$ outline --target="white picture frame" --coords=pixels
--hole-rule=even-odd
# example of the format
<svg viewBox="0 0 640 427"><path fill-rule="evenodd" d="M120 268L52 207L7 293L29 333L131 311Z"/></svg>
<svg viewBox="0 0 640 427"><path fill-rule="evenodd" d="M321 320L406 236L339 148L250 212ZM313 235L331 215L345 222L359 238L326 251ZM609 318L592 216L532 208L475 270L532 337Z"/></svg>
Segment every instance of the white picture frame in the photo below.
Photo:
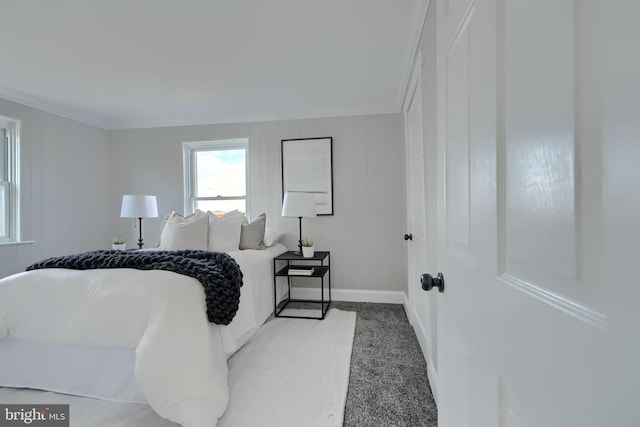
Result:
<svg viewBox="0 0 640 427"><path fill-rule="evenodd" d="M324 137L320 138L281 139L282 181L282 189L283 199L286 192L308 192L315 195L317 215L333 215L333 192L332 169L332 137Z"/></svg>

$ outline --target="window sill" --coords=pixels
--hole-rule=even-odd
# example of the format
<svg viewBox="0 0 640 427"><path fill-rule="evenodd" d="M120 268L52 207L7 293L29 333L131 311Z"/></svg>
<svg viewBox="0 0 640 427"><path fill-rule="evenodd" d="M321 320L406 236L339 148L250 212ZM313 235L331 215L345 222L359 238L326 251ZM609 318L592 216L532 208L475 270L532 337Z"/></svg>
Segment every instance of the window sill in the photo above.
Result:
<svg viewBox="0 0 640 427"><path fill-rule="evenodd" d="M15 245L19 245L32 244L36 243L36 241L30 240L26 240L22 241L12 241L0 242L0 246Z"/></svg>

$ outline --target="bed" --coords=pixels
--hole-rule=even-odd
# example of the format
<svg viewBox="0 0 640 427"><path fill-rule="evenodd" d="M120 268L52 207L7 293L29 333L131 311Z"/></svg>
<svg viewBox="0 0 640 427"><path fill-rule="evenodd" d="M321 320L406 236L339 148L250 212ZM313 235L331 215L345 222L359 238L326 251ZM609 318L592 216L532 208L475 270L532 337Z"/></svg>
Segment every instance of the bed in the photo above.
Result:
<svg viewBox="0 0 640 427"><path fill-rule="evenodd" d="M283 245L273 242L268 247L259 249L230 248L226 252L239 264L243 277L239 307L230 324L222 325L208 322L203 285L196 279L169 271L124 269L98 269L86 270L46 269L23 272L0 280L0 386L39 389L122 402L146 402L161 416L185 426L213 426L223 414L228 403L227 358L243 346L273 311L272 259L287 249Z"/></svg>

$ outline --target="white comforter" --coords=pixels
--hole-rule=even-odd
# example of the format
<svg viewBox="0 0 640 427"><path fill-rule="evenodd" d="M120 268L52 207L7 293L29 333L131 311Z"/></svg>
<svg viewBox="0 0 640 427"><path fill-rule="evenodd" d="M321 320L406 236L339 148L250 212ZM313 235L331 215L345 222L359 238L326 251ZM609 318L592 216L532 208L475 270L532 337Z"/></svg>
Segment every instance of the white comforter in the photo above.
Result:
<svg viewBox="0 0 640 427"><path fill-rule="evenodd" d="M159 415L189 427L213 426L224 412L228 402L226 354L235 351L268 316L272 292L263 291L271 279L269 265L273 252L281 252L281 247L270 251L256 251L263 260L257 264L250 262L248 253L237 255L237 260L245 276L239 311L231 325L224 327L208 323L202 286L196 279L165 271L143 271L127 269L77 271L60 269L37 270L18 274L0 280L0 341L36 342L88 347L135 349L135 378L145 399ZM21 385L3 383L0 377L0 385Z"/></svg>

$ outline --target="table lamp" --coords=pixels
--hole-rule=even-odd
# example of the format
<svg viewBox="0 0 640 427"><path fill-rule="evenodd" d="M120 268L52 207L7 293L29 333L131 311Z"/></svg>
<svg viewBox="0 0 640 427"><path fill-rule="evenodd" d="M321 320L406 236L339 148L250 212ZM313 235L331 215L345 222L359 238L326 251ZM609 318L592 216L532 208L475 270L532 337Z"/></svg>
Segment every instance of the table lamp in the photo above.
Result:
<svg viewBox="0 0 640 427"><path fill-rule="evenodd" d="M298 252L295 252L296 255L302 255L302 218L315 218L317 215L314 195L312 193L300 192L286 192L284 196L282 212L283 217L299 217L299 231Z"/></svg>
<svg viewBox="0 0 640 427"><path fill-rule="evenodd" d="M139 222L139 234L138 245L141 250L143 246L142 229L142 218L158 217L157 201L156 196L150 195L123 195L121 209L121 217L126 218L138 218Z"/></svg>

